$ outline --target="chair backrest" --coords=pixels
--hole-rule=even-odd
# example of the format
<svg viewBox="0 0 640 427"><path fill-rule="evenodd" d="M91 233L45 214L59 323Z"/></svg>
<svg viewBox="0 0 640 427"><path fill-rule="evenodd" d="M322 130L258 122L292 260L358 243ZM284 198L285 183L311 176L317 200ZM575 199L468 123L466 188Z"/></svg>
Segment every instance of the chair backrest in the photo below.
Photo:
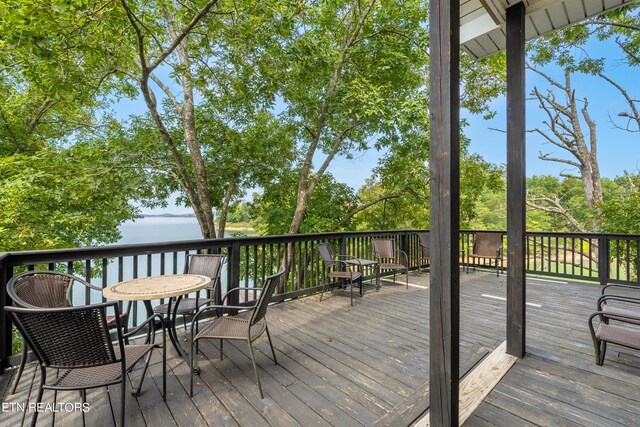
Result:
<svg viewBox="0 0 640 427"><path fill-rule="evenodd" d="M485 232L477 232L475 235L475 241L474 243L473 254L484 256L496 257L498 250L502 248L502 240L503 236L499 233Z"/></svg>
<svg viewBox="0 0 640 427"><path fill-rule="evenodd" d="M210 289L215 290L219 282L222 266L226 256L219 254L187 254L185 265L185 273L203 275L212 278Z"/></svg>
<svg viewBox="0 0 640 427"><path fill-rule="evenodd" d="M335 257L333 253L332 249L329 243L318 243L317 246L318 251L326 267L332 266L336 264Z"/></svg>
<svg viewBox="0 0 640 427"><path fill-rule="evenodd" d="M51 308L70 307L70 286L74 279L69 274L43 270L44 271L28 271L11 278L7 284L7 292L16 306L23 307L38 308Z"/></svg>
<svg viewBox="0 0 640 427"><path fill-rule="evenodd" d="M372 241L376 257L382 259L389 258L396 259L395 244L395 240L391 239L373 239Z"/></svg>
<svg viewBox="0 0 640 427"><path fill-rule="evenodd" d="M422 258L430 258L430 237L429 232L418 232L420 233L416 233L419 238L421 247L422 247Z"/></svg>
<svg viewBox="0 0 640 427"><path fill-rule="evenodd" d="M76 368L98 366L118 362L123 356L122 336L118 333L120 344L120 354L115 354L107 325L106 312L107 308L115 310L117 324L120 331L118 306L116 302L108 302L94 305L60 308L45 308L4 307L6 311L29 345L33 350L42 366L54 368Z"/></svg>
<svg viewBox="0 0 640 427"><path fill-rule="evenodd" d="M261 291L250 321L250 326L255 324L264 318L269 304L275 290L279 287L284 288L286 278L285 269L281 268L277 273L266 278Z"/></svg>

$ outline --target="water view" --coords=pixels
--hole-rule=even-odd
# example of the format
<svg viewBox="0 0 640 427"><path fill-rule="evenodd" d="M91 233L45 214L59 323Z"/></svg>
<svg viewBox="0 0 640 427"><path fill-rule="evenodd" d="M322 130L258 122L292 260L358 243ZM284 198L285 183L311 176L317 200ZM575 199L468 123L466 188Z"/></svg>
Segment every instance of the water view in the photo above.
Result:
<svg viewBox="0 0 640 427"><path fill-rule="evenodd" d="M116 243L123 244L147 243L156 242L186 240L198 239L202 237L196 217L143 217L123 223L120 227L122 238Z"/></svg>

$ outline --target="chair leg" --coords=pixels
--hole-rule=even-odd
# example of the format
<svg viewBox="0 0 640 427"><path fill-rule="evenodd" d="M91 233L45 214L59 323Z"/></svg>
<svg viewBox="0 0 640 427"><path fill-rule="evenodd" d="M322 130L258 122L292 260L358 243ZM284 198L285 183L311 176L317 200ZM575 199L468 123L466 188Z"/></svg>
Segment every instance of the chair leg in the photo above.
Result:
<svg viewBox="0 0 640 427"><path fill-rule="evenodd" d="M406 281L406 288L408 291L408 283L409 285L408 277L408 273L409 271L408 266L406 270L405 269Z"/></svg>
<svg viewBox="0 0 640 427"><path fill-rule="evenodd" d="M190 345L190 361L189 365L190 369L190 397L193 397L193 385L194 365L194 341L192 338Z"/></svg>
<svg viewBox="0 0 640 427"><path fill-rule="evenodd" d="M218 340L220 341L220 360L224 359L223 358L223 339Z"/></svg>
<svg viewBox="0 0 640 427"><path fill-rule="evenodd" d="M149 365L151 356L151 352L149 352L149 353L146 357L145 363L141 376L139 383L137 387L133 392L132 390L132 395L137 396L141 395L140 394L141 388ZM166 343L165 346L166 348Z"/></svg>
<svg viewBox="0 0 640 427"><path fill-rule="evenodd" d="M323 287L321 293L320 302L322 302L323 296L326 289L327 283L325 283L324 285L323 283Z"/></svg>
<svg viewBox="0 0 640 427"><path fill-rule="evenodd" d="M36 408L38 405L42 400L44 388L43 387L46 381L46 368L42 366L40 366L41 375L40 376L40 383L38 393L36 399ZM38 415L38 411L36 410L33 415L31 425L31 427L35 427L36 425Z"/></svg>
<svg viewBox="0 0 640 427"><path fill-rule="evenodd" d="M10 392L10 394L14 394L17 388L20 379L25 367L28 355L28 347L25 339L23 337L22 342L23 350L18 371Z"/></svg>
<svg viewBox="0 0 640 427"><path fill-rule="evenodd" d="M353 306L353 282L354 281L350 280L350 305Z"/></svg>
<svg viewBox="0 0 640 427"><path fill-rule="evenodd" d="M254 373L256 378L257 386L258 384L261 399L265 398L264 397L262 388L258 372L253 348L252 343L249 339L248 342L250 350L250 353L253 366Z"/></svg>
<svg viewBox="0 0 640 427"><path fill-rule="evenodd" d="M120 425L123 427L125 426L125 413L126 398L125 400L126 392L126 385L127 377L126 373L122 375L121 388L121 403L120 408L121 412L120 417Z"/></svg>
<svg viewBox="0 0 640 427"><path fill-rule="evenodd" d="M268 339L271 349L274 361L277 366L278 364L276 356L270 335L269 331L268 326L265 327Z"/></svg>
<svg viewBox="0 0 640 427"><path fill-rule="evenodd" d="M601 341L600 344L600 354L599 359L600 359L598 364L599 366L603 366L605 358L607 346L607 342L605 341Z"/></svg>

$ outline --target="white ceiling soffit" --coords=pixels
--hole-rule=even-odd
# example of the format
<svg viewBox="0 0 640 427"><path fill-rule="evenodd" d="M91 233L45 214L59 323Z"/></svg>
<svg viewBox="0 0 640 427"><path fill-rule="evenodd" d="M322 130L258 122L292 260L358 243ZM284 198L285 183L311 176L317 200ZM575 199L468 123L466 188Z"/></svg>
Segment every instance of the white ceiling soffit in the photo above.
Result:
<svg viewBox="0 0 640 427"><path fill-rule="evenodd" d="M466 52L476 59L482 58L506 49L505 21L507 8L521 1L519 0L460 0L460 37L461 45ZM526 13L525 24L525 39L529 40L552 32L629 3L633 3L638 0L524 0Z"/></svg>

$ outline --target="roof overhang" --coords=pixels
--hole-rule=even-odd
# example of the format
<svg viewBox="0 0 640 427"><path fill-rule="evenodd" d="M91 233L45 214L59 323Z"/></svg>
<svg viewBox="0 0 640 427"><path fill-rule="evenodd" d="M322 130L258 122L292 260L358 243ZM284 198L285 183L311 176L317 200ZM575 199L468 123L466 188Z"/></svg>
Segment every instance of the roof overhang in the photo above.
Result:
<svg viewBox="0 0 640 427"><path fill-rule="evenodd" d="M460 43L464 50L476 59L482 58L506 49L506 34L505 21L507 8L522 0L460 0ZM526 9L525 26L525 39L530 40L580 22L603 13L637 1L638 0L523 0Z"/></svg>

